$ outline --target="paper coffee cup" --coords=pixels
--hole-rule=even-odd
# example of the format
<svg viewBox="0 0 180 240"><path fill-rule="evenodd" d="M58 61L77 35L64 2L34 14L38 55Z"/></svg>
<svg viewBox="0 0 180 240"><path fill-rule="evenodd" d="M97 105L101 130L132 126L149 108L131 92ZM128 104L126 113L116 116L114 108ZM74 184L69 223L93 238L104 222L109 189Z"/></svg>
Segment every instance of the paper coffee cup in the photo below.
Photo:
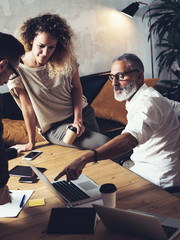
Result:
<svg viewBox="0 0 180 240"><path fill-rule="evenodd" d="M67 129L67 130L65 135L63 139L63 142L67 144L72 145L72 144L74 141L77 135L77 129L75 127L71 126Z"/></svg>
<svg viewBox="0 0 180 240"><path fill-rule="evenodd" d="M104 206L109 207L115 208L116 206L116 193L117 189L115 185L111 183L105 183L107 184L103 184L100 188L101 196L102 196L103 204Z"/></svg>

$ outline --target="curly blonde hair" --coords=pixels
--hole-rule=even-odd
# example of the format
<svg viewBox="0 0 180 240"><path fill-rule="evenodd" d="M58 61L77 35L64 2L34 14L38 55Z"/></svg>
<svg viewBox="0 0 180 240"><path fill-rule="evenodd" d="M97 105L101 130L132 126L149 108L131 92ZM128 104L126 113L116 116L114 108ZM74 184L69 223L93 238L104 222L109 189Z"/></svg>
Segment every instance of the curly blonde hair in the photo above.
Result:
<svg viewBox="0 0 180 240"><path fill-rule="evenodd" d="M60 71L65 74L68 69L74 70L73 62L77 60L74 52L74 47L73 40L75 36L71 28L67 23L65 19L56 14L47 13L47 14L40 15L34 18L30 18L23 22L21 26L17 29L16 34L19 40L24 46L26 52L31 51L32 47L32 42L36 36L40 33L45 32L58 39L55 51L49 59L48 62L49 71L52 75L56 75Z"/></svg>

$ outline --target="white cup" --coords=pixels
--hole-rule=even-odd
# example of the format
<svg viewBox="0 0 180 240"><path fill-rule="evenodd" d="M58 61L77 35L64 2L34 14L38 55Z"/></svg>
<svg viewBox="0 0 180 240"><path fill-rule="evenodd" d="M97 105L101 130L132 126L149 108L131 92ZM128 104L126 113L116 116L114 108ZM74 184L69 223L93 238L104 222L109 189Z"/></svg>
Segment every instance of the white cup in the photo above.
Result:
<svg viewBox="0 0 180 240"><path fill-rule="evenodd" d="M107 207L115 208L116 206L116 193L117 189L115 185L111 183L105 183L107 184L103 184L100 188L100 190L103 202L103 205Z"/></svg>
<svg viewBox="0 0 180 240"><path fill-rule="evenodd" d="M67 144L72 145L72 144L74 141L77 135L77 129L75 127L72 126L68 127L68 128L65 135L63 139L63 142Z"/></svg>

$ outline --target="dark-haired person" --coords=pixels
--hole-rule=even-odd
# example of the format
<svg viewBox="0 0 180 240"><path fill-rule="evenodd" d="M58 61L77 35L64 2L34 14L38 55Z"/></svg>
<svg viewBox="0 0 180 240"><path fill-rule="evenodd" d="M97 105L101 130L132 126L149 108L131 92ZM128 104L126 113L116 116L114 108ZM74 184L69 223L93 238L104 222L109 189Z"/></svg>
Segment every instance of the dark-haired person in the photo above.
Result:
<svg viewBox="0 0 180 240"><path fill-rule="evenodd" d="M0 85L6 84L8 81L9 77L13 78L18 76L17 69L18 66L20 61L21 56L25 53L23 45L15 38L11 35L3 33L0 32ZM5 151L2 137L3 131L3 126L1 120L0 121L0 205L6 203L11 202L11 198L8 191L7 183L9 178L8 167L8 159Z"/></svg>
<svg viewBox="0 0 180 240"><path fill-rule="evenodd" d="M180 103L169 100L158 93L155 89L146 86L144 82L144 67L142 62L135 54L125 54L113 60L111 70L110 79L114 88L114 96L117 101L121 101L126 100L126 108L128 112L127 117L128 122L122 134L116 137L94 151L90 151L73 162L64 169L55 179L56 180L66 174L68 181L78 178L86 164L90 162L111 158L112 159L122 155L133 149L133 153L130 159L135 163L131 168L132 171L153 183L163 188L174 186L180 186L180 123L178 119L180 115Z"/></svg>
<svg viewBox="0 0 180 240"><path fill-rule="evenodd" d="M29 143L22 145L17 145L18 151L25 151L33 149L35 142L35 127L37 126L46 140L53 144L86 149L95 148L102 145L110 139L99 133L99 130L92 107L88 105L87 101L83 94L78 72L78 65L74 50L74 34L71 28L63 18L56 14L45 14L26 20L17 30L18 38L25 47L26 52L18 68L20 76L7 84L9 89L21 108L23 114L29 137ZM78 136L72 146L64 144L63 140L67 127L70 125L77 128L77 132Z"/></svg>

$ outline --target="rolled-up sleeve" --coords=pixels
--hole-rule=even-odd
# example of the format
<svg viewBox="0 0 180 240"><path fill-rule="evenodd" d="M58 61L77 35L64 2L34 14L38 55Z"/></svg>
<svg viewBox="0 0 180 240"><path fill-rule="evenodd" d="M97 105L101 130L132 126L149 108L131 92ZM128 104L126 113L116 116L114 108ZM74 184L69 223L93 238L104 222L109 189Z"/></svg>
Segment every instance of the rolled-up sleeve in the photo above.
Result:
<svg viewBox="0 0 180 240"><path fill-rule="evenodd" d="M138 109L131 112L130 115L130 119L134 119L130 121L129 121L123 132L129 132L132 136L136 138L139 144L142 144L149 140L156 130L158 129L163 117L163 115L160 108L159 107L154 101L153 105L151 102L146 102L138 107Z"/></svg>
<svg viewBox="0 0 180 240"><path fill-rule="evenodd" d="M177 117L180 117L180 102L168 99L167 97L166 100L170 103L174 110Z"/></svg>

